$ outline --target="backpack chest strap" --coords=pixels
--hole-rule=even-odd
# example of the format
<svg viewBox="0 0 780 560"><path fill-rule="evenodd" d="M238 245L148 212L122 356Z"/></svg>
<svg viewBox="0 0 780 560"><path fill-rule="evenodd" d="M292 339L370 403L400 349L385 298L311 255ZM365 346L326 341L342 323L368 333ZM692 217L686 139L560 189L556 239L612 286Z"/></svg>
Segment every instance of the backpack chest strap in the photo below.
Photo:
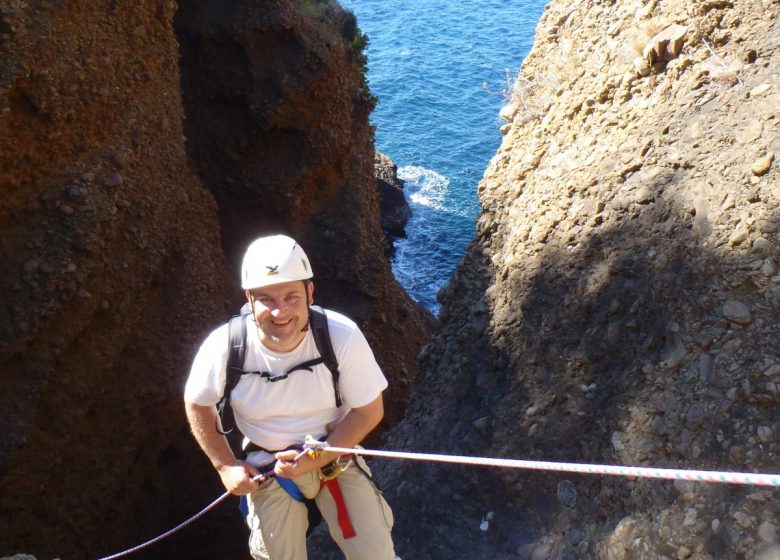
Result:
<svg viewBox="0 0 780 560"><path fill-rule="evenodd" d="M320 357L303 362L290 368L280 375L274 375L266 371L250 371L234 366L228 367L228 379L232 381L227 385L225 393L217 405L218 414L224 423L224 411L228 402L230 395L240 379L244 375L257 375L269 382L277 382L285 380L295 371L301 370L313 372L313 367L325 363L324 358ZM218 431L226 436L232 429L223 432L218 426ZM338 407L341 404L339 395L337 394L336 398Z"/></svg>
<svg viewBox="0 0 780 560"><path fill-rule="evenodd" d="M301 370L312 372L314 366L319 365L324 363L324 359L320 357L303 362L288 369L281 375L274 375L266 371L248 371L237 367L231 368L239 375L249 374L254 375L258 375L266 380L266 382L276 382L284 380L288 378L290 374L296 371Z"/></svg>

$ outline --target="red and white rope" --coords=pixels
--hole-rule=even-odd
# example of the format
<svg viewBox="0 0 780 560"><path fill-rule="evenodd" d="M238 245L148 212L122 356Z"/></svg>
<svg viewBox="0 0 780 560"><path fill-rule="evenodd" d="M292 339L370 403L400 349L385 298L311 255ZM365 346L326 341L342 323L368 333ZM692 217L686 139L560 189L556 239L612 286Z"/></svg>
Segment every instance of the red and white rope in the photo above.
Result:
<svg viewBox="0 0 780 560"><path fill-rule="evenodd" d="M335 452L343 454L352 453L361 455L398 459L500 467L507 468L620 476L736 484L780 487L780 474L767 474L676 469L558 462L506 459L436 454L344 448L329 446L327 442L321 443L308 440L306 445L329 452Z"/></svg>
<svg viewBox="0 0 780 560"><path fill-rule="evenodd" d="M780 475L774 474L748 473L623 466L508 459L392 451L370 450L359 447L353 448L332 447L326 442L321 442L307 437L304 450L296 456L296 460L310 450L399 459L520 469L607 475L641 478L648 478L780 487ZM231 494L226 492L197 514L169 531L142 544L119 553L104 557L98 560L113 560L145 548L167 537L193 522L215 507Z"/></svg>

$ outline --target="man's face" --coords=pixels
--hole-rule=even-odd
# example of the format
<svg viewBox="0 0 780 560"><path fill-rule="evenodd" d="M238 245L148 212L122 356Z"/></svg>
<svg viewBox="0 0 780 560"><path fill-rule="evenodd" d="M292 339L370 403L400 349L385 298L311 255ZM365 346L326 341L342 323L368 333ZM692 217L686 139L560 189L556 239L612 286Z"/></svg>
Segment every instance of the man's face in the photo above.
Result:
<svg viewBox="0 0 780 560"><path fill-rule="evenodd" d="M313 296L313 284L309 283L307 288L303 281L292 281L247 291L247 298L252 306L255 319L259 328L258 332L262 343L271 350L279 352L288 352L295 349L305 336L304 330L308 322L308 305Z"/></svg>

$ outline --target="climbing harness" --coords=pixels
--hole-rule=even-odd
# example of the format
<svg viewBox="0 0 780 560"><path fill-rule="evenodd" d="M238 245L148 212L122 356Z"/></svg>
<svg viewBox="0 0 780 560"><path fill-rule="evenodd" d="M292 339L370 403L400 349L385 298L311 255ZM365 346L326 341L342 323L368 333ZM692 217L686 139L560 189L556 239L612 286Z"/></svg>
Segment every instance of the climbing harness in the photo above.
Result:
<svg viewBox="0 0 780 560"><path fill-rule="evenodd" d="M344 538L349 539L355 537L356 533L347 512L345 501L336 477L351 466L354 456L353 452L348 452L349 458L345 460L343 456L320 470L321 488L325 485L332 494L337 510L337 518ZM161 541L194 522L213 509L232 494L228 491L220 496L202 510L170 530L141 544L118 553L99 558L98 560L114 560L141 550ZM256 481L267 481L273 479L295 500L301 502L305 501L303 494L291 479L276 476L272 469L262 472L251 480ZM316 459L326 453L319 446L304 445L302 450L293 458L292 462L296 462L306 454ZM306 441L321 443L311 436L307 436ZM322 472L324 468L330 474L325 476ZM355 449L363 449L358 445ZM245 499L244 495L239 497ZM335 464L339 465L331 468Z"/></svg>
<svg viewBox="0 0 780 560"><path fill-rule="evenodd" d="M307 435L303 449L292 461L296 461L305 454L315 455L327 452L335 452L344 455L355 455L436 462L560 472L570 472L584 474L597 474L632 477L749 485L780 487L780 474L746 473L639 467L522 460L392 451L370 450L359 447L345 448L331 446L327 441L319 441ZM194 516L172 529L142 544L122 552L101 558L98 560L113 560L132 553L158 542L197 520L232 494L226 492ZM346 527L341 525L341 516L339 515L340 526L344 532ZM328 481L323 479L322 484L326 486ZM273 476L270 472L265 478Z"/></svg>
<svg viewBox="0 0 780 560"><path fill-rule="evenodd" d="M349 539L356 536L337 477L351 466L354 456L353 454L341 456L335 460L319 469L317 473L320 480L320 489L326 486L333 498L337 511L337 518L344 538ZM313 498L306 498L295 482L291 479L280 477L274 477L277 484L294 500L303 504L307 507L309 526L307 534L318 524L322 516ZM305 449L296 458L306 454L315 459L320 457L325 453L310 447ZM247 496L240 496L239 508L245 518L248 513ZM273 466L269 465L272 473ZM312 436L306 437L313 440Z"/></svg>

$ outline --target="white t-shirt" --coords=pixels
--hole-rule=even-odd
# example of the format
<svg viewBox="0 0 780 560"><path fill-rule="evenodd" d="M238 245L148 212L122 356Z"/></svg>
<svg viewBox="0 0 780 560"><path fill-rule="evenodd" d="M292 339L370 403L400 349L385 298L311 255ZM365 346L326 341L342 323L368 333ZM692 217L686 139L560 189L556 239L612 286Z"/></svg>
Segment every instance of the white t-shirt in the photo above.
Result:
<svg viewBox="0 0 780 560"><path fill-rule="evenodd" d="M325 435L325 424L340 422L350 409L367 405L379 396L388 384L363 334L352 320L334 311L326 310L332 346L339 365L339 387L343 404L336 408L332 374L325 364L314 366L311 371L297 369L285 379L273 382L255 374L244 374L231 393L231 401L237 429L249 440L268 450L279 450L302 443L307 433L319 438ZM228 325L224 324L212 332L202 344L194 360L185 389L185 400L199 405L208 406L215 405L223 395L226 377L225 372L228 355ZM243 369L247 371L267 371L273 376L283 375L290 368L319 356L311 329L294 351L286 353L272 352L260 342L256 325L250 315L247 325L246 355ZM266 463L272 459L266 452L254 452L248 460L256 465Z"/></svg>

